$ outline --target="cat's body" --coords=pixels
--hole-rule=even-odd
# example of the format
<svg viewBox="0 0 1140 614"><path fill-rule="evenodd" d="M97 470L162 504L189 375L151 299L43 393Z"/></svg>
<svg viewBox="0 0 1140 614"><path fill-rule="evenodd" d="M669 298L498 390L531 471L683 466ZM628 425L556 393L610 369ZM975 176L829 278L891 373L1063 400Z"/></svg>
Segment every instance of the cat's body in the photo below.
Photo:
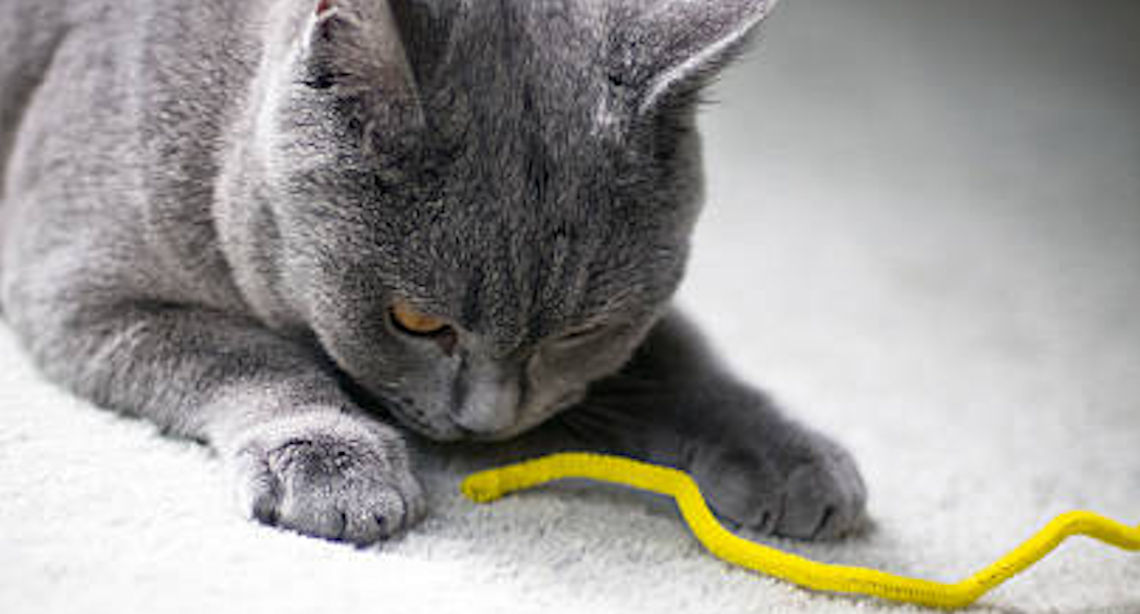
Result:
<svg viewBox="0 0 1140 614"><path fill-rule="evenodd" d="M422 496L393 420L436 440L508 439L558 415L579 438L573 442L683 467L694 473L720 514L756 528L804 537L837 535L857 525L865 502L862 484L848 455L827 440L783 418L761 395L723 373L668 302L682 272L689 233L700 204L699 147L692 120L694 95L765 13L765 2L415 2L368 0L261 0L194 3L177 0L3 0L0 4L0 295L5 317L47 375L99 404L149 418L171 433L207 441L227 461L252 516L308 533L365 543L403 529L423 513Z"/></svg>

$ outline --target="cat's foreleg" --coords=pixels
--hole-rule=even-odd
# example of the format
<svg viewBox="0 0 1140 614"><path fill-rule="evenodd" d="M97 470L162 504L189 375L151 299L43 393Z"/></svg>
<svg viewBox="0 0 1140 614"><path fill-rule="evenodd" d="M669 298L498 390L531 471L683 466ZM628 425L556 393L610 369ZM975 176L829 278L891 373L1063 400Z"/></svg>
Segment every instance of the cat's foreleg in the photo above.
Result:
<svg viewBox="0 0 1140 614"><path fill-rule="evenodd" d="M366 416L340 391L334 375L320 365L310 348L266 330L251 320L189 306L137 301L101 305L55 304L15 300L6 305L13 324L43 369L54 379L99 404L147 418L166 431L202 440L215 448L234 477L246 512L259 520L313 535L359 543L371 542L406 528L423 514L423 495L411 472L403 438L391 428Z"/></svg>
<svg viewBox="0 0 1140 614"><path fill-rule="evenodd" d="M585 402L560 418L576 435L600 449L677 467L692 473L714 510L724 518L755 530L802 538L832 538L863 526L866 490L852 457L834 441L787 418L764 394L732 377L717 363L693 326L675 311L658 323L621 373L595 384Z"/></svg>

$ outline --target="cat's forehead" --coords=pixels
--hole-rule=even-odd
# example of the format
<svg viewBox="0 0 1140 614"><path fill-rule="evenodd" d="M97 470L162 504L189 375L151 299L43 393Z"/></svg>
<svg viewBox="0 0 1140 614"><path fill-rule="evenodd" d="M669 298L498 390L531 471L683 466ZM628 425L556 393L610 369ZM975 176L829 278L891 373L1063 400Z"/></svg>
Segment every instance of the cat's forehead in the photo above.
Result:
<svg viewBox="0 0 1140 614"><path fill-rule="evenodd" d="M435 52L413 54L422 65L416 70L428 112L451 113L449 120L466 129L498 129L505 136L525 130L531 138L566 139L565 133L583 136L619 122L622 91L614 86L610 68L609 25L597 2L480 2L477 10L461 11L447 27L447 39L437 42Z"/></svg>

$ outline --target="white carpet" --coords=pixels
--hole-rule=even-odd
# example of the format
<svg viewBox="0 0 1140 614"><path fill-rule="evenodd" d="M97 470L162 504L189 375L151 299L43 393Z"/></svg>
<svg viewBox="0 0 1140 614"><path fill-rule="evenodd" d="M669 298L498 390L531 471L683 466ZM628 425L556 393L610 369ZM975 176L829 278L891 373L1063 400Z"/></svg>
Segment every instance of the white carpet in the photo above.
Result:
<svg viewBox="0 0 1140 614"><path fill-rule="evenodd" d="M776 542L815 557L948 581L959 579L995 558L1060 511L1086 507L1134 524L1140 520L1140 99L1137 15L1122 2L801 1L782 3L754 57L723 83L705 118L709 144L710 202L682 298L738 369L852 448L868 480L876 531L858 541L822 546ZM359 550L260 527L238 517L215 459L201 446L160 438L150 426L91 408L39 379L4 328L0 328L0 612L725 612L906 612L911 608L810 593L721 563L701 551L667 504L608 489L552 488L480 508L457 497L460 470L426 462L432 515L413 535L378 548ZM978 612L1140 612L1140 558L1079 539L985 599Z"/></svg>

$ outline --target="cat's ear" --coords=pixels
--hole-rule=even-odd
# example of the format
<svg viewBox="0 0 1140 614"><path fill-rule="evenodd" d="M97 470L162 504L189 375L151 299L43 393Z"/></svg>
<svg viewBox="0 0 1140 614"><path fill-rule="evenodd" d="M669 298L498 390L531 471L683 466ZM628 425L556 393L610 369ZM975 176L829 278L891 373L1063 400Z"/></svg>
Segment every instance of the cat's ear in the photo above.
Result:
<svg viewBox="0 0 1140 614"><path fill-rule="evenodd" d="M760 22L768 15L777 0L645 0L613 8L620 24L617 35L611 40L611 81L636 88L638 110L643 113L669 100L683 99L704 87L743 47Z"/></svg>
<svg viewBox="0 0 1140 614"><path fill-rule="evenodd" d="M419 110L419 100L414 73L404 45L404 33L398 18L400 11L392 5L403 0L312 0L312 9L304 35L304 64L306 84L319 89L336 88L348 93L366 92L412 111Z"/></svg>

